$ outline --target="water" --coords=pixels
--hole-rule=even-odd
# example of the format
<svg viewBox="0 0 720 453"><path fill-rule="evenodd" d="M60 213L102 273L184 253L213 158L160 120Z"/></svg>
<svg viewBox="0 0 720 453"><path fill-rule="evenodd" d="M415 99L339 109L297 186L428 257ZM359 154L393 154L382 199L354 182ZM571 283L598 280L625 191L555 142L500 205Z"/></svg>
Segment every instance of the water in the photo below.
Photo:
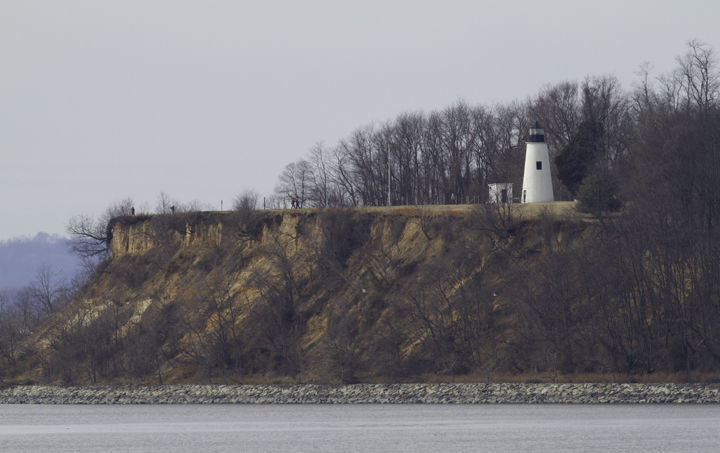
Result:
<svg viewBox="0 0 720 453"><path fill-rule="evenodd" d="M0 405L0 452L38 452L238 452L462 452L716 452L720 451L720 405L306 405L130 405L126 406L48 405Z"/></svg>

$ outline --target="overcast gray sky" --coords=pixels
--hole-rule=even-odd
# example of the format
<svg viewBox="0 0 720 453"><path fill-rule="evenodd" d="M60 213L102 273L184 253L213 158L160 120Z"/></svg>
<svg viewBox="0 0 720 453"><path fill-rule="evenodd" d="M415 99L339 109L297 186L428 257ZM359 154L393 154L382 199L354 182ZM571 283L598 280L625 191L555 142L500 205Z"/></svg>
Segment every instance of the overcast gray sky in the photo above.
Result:
<svg viewBox="0 0 720 453"><path fill-rule="evenodd" d="M331 147L359 126L391 119L401 112L439 110L461 99L471 104L505 103L535 95L542 86L592 75L614 75L629 89L639 65L648 60L659 74L670 70L689 39L700 39L720 51L720 0L488 1L363 0L359 1L182 1L178 0L64 1L0 0L0 240L43 232L63 234L67 219L78 214L100 214L111 202L129 196L154 206L160 190L186 203L194 198L218 208L224 199L226 208L240 191L250 187L265 195L271 194L280 170L321 140Z"/></svg>

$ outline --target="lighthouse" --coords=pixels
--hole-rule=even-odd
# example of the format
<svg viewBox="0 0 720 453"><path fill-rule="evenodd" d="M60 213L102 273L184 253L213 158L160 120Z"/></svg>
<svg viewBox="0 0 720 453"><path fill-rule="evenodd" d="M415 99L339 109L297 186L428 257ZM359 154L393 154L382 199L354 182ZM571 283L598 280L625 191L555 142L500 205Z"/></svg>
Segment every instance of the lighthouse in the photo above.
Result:
<svg viewBox="0 0 720 453"><path fill-rule="evenodd" d="M529 129L529 137L526 143L526 156L522 189L521 198L521 203L549 202L553 202L554 199L550 167L548 147L545 138L544 130L536 120L534 126Z"/></svg>

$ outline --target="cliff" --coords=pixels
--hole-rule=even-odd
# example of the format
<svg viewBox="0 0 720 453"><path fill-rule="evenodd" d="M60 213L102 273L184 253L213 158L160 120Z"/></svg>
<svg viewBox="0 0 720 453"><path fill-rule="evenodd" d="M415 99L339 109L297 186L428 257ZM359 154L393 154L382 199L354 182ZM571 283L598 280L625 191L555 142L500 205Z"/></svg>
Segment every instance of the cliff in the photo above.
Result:
<svg viewBox="0 0 720 453"><path fill-rule="evenodd" d="M541 381L558 381L558 377L585 374L602 380L637 371L640 365L617 348L634 339L619 338L611 323L623 314L602 304L623 302L618 296L597 300L609 286L589 287L609 250L602 245L614 243L603 221L575 214L571 202L542 205L453 206L195 213L115 218L112 222L112 255L71 302L31 338L27 350L14 369L12 377L52 383L82 383L303 382L338 383L465 379L487 381L506 375ZM658 367L649 372L673 372L677 369Z"/></svg>

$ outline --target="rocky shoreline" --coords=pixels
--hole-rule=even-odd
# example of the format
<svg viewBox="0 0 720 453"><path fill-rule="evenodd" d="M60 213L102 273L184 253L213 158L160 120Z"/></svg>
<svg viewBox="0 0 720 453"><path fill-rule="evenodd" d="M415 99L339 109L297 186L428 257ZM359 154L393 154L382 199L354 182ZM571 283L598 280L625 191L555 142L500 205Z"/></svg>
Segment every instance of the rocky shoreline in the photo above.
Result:
<svg viewBox="0 0 720 453"><path fill-rule="evenodd" d="M720 403L720 385L716 384L360 384L340 386L308 385L284 386L252 385L195 385L62 387L54 386L18 386L0 390L0 404L499 404L540 404L544 403L577 404L613 403L618 404L657 403Z"/></svg>

